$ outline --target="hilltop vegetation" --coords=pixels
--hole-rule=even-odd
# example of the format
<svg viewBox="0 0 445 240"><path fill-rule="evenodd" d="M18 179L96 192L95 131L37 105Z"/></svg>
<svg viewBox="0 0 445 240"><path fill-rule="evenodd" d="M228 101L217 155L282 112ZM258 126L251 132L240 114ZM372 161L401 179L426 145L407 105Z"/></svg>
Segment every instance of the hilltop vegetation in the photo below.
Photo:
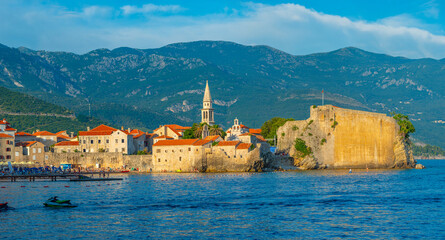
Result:
<svg viewBox="0 0 445 240"><path fill-rule="evenodd" d="M26 94L11 91L0 86L0 119L6 118L12 127L20 131L32 132L38 130L46 130L52 132L56 132L64 130L76 133L79 131L84 131L88 126L93 127L104 123L104 121L82 115L75 117L72 111L66 108L49 103Z"/></svg>
<svg viewBox="0 0 445 240"><path fill-rule="evenodd" d="M29 95L8 90L8 89L0 86L0 112L25 113L34 113L43 114L47 113L50 114L73 115L73 112L63 107L54 104L48 103L35 97Z"/></svg>

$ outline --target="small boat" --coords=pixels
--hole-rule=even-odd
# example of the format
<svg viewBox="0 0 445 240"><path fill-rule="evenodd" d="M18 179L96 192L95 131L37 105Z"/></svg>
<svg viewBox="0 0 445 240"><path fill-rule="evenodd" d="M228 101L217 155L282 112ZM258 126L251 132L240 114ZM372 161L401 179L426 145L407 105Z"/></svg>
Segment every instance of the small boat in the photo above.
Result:
<svg viewBox="0 0 445 240"><path fill-rule="evenodd" d="M127 173L131 171L128 170L122 170L121 173Z"/></svg>
<svg viewBox="0 0 445 240"><path fill-rule="evenodd" d="M56 196L48 199L44 204L44 206L48 207L61 208L70 208L77 207L77 205L75 205L71 204L70 200L59 200Z"/></svg>
<svg viewBox="0 0 445 240"><path fill-rule="evenodd" d="M0 203L0 210L4 210L8 209L8 202L4 202L6 203Z"/></svg>

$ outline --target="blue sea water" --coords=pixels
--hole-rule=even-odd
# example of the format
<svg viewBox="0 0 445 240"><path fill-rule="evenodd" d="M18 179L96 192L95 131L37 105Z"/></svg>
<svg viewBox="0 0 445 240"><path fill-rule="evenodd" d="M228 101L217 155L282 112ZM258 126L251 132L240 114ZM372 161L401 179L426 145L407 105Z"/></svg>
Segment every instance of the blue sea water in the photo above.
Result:
<svg viewBox="0 0 445 240"><path fill-rule="evenodd" d="M365 170L349 173L345 170L329 170L294 172L203 174L163 174L125 175L123 182L0 182L0 202L8 202L16 209L0 212L0 239L158 239L165 238L188 239L348 239L445 239L445 161L435 160L420 161L428 168L421 170ZM53 194L76 203L80 206L72 209L57 209L45 208L42 203Z"/></svg>

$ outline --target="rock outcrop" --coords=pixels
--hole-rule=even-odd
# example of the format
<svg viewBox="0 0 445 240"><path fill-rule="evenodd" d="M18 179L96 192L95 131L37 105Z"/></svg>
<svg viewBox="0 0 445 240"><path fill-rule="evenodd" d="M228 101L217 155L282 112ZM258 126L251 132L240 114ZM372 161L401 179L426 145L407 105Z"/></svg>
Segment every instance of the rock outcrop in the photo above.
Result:
<svg viewBox="0 0 445 240"><path fill-rule="evenodd" d="M289 121L277 130L278 142L277 151L289 154L294 158L294 164L302 169L333 168L414 168L416 163L413 156L409 140L405 139L400 133L400 127L393 118L383 114L338 108L330 105L316 107L312 105L309 119L301 121ZM300 142L306 143L304 147L300 146L295 147L295 143L298 138Z"/></svg>

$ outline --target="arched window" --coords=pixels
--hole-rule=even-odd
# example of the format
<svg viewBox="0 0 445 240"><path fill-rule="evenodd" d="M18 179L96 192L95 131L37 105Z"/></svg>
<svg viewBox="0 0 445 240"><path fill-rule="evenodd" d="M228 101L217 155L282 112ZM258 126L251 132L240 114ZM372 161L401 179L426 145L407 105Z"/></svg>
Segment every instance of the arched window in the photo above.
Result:
<svg viewBox="0 0 445 240"><path fill-rule="evenodd" d="M6 159L11 159L11 157L12 156L8 155L7 154Z"/></svg>

